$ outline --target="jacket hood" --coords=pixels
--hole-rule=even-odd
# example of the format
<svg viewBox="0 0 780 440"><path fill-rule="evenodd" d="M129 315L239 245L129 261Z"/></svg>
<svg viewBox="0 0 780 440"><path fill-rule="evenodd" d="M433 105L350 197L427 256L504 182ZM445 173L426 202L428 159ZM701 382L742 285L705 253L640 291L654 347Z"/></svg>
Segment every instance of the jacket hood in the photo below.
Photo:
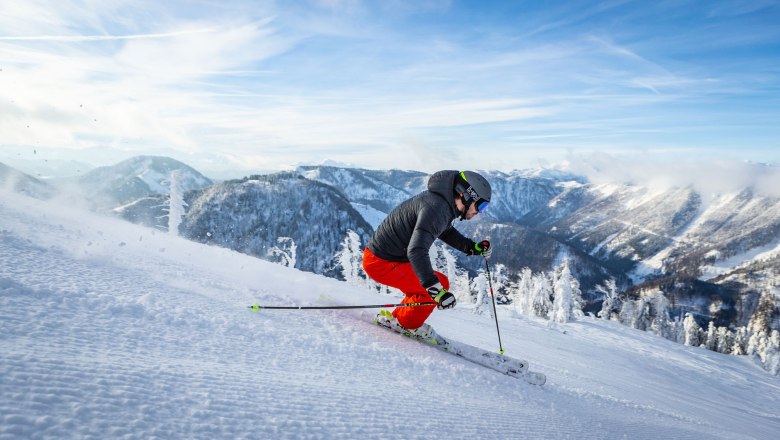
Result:
<svg viewBox="0 0 780 440"><path fill-rule="evenodd" d="M454 216L458 216L460 215L455 204L454 191L455 176L460 172L456 170L443 170L435 173L428 179L428 190L433 193L439 195L445 199L450 207Z"/></svg>

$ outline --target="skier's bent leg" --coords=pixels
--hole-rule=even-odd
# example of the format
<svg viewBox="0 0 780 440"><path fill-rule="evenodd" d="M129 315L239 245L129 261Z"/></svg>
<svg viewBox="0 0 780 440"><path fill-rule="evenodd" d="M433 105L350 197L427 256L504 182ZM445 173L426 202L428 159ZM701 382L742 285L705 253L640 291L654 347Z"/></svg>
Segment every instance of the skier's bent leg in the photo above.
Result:
<svg viewBox="0 0 780 440"><path fill-rule="evenodd" d="M393 315L403 327L412 330L419 328L431 314L436 306L399 307L393 311ZM412 291L405 291L405 297L402 303L404 304L426 302L432 302L431 296L420 286L415 275L413 279L418 285L414 286ZM435 272L440 282L445 289L449 289L449 281L447 277L441 273Z"/></svg>

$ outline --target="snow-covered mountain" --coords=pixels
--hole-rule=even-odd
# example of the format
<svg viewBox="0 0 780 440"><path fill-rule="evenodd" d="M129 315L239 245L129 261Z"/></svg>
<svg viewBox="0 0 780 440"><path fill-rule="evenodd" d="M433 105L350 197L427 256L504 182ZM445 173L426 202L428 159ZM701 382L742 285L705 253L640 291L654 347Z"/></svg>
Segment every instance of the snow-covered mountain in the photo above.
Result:
<svg viewBox="0 0 780 440"><path fill-rule="evenodd" d="M297 171L307 178L330 185L339 190L352 202L368 205L382 212L387 213L406 199L426 189L428 175L422 172L393 170L384 171L343 168L327 166L302 166ZM529 213L545 205L569 186L581 182L582 178L566 173L554 173L541 170L524 170L510 173L490 171L481 171L491 183L493 191L493 201L483 217L499 223L516 223Z"/></svg>
<svg viewBox="0 0 780 440"><path fill-rule="evenodd" d="M213 185L212 181L184 163L171 158L154 156L137 156L112 166L97 168L74 180L95 207L105 209L112 209L151 195L168 194L170 185L171 172L179 170L182 189L186 191L204 188Z"/></svg>
<svg viewBox="0 0 780 440"><path fill-rule="evenodd" d="M728 356L699 348L688 347L605 320L587 318L554 327L537 318L515 317L507 307L499 306L501 333L506 354L525 357L534 369L547 373L548 383L541 389L377 328L352 311L249 311L248 304L289 305L367 304L389 298L346 283L280 266L216 246L207 246L144 227L12 193L0 192L0 437L5 438L415 438L654 439L774 439L780 431L780 382L745 356ZM435 311L430 321L442 335L488 349L497 349L495 323L486 315L474 315L466 306L447 311Z"/></svg>
<svg viewBox="0 0 780 440"><path fill-rule="evenodd" d="M428 175L420 172L395 170L379 171L362 169L344 168L329 166L302 166L297 169L298 173L308 179L317 181L331 186L340 191L350 202L365 205L386 214L401 202L425 189Z"/></svg>
<svg viewBox="0 0 780 440"><path fill-rule="evenodd" d="M17 170L0 162L0 188L9 191L14 191L26 194L32 197L39 198L47 198L51 197L54 191L47 183Z"/></svg>
<svg viewBox="0 0 780 440"><path fill-rule="evenodd" d="M524 223L582 252L593 256L614 273L626 274L639 289L660 285L669 296L680 296L696 314L743 326L762 292L777 285L780 275L780 199L761 195L749 188L734 193L711 195L706 198L690 187L659 190L631 185L585 185L572 187L560 194L546 206L525 217ZM737 315L744 317L736 321Z"/></svg>
<svg viewBox="0 0 780 440"><path fill-rule="evenodd" d="M654 191L645 187L613 185L585 185L574 187L551 200L549 204L525 218L523 222L578 247L603 260L624 266L638 282L648 276L665 274L674 272L708 280L758 258L764 259L780 245L780 199L760 196L749 188L738 192L713 196L708 200L691 188L677 188Z"/></svg>
<svg viewBox="0 0 780 440"><path fill-rule="evenodd" d="M294 247L296 252L294 267L313 272L338 277L339 271L334 258L349 230L356 232L363 243L367 243L372 231L371 227L341 193L330 186L304 178L296 173L280 173L267 176L253 176L240 180L228 181L188 194L187 201L189 208L179 230L182 235L198 242L215 244L263 258L268 258L280 252L288 252L284 247ZM285 245L280 247L279 239L287 240Z"/></svg>

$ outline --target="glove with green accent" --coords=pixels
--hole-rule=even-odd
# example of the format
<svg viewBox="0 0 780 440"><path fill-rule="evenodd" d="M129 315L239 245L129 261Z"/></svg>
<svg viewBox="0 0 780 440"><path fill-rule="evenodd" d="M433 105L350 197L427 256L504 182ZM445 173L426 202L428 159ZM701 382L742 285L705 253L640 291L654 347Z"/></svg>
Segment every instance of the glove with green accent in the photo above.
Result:
<svg viewBox="0 0 780 440"><path fill-rule="evenodd" d="M436 285L431 286L426 289L431 296L438 305L437 306L438 309L446 309L454 307L456 303L456 299L453 294L444 289L440 282L435 284Z"/></svg>
<svg viewBox="0 0 780 440"><path fill-rule="evenodd" d="M490 242L487 240L483 240L479 242L474 244L473 248L469 250L468 255L479 255L483 256L488 259L489 259L492 253L492 248Z"/></svg>

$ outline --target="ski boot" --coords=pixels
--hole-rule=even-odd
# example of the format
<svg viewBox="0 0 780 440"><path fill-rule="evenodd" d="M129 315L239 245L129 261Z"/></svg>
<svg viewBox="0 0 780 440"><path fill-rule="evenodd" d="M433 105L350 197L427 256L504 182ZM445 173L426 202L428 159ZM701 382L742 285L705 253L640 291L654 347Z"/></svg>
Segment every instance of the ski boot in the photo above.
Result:
<svg viewBox="0 0 780 440"><path fill-rule="evenodd" d="M438 335L430 325L424 324L416 329L408 329L402 326L389 310L381 310L374 321L375 323L405 336L416 339L425 341L435 345L441 345L446 344L446 341Z"/></svg>

